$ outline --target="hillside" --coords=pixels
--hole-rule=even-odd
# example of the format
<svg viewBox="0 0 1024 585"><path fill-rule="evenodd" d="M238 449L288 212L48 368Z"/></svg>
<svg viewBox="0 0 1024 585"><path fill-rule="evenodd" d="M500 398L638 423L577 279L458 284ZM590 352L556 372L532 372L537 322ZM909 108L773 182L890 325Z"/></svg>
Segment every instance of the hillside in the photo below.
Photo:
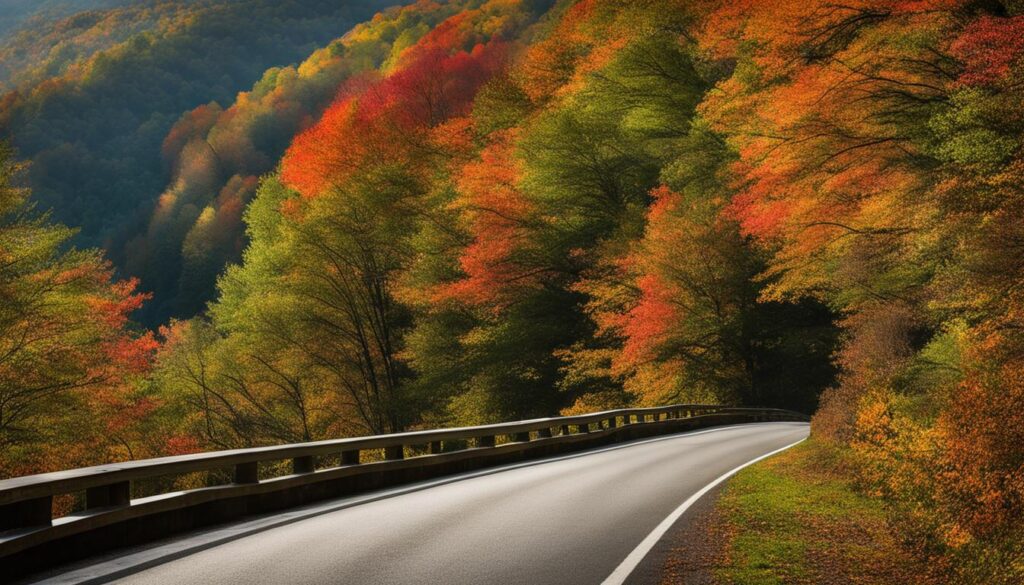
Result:
<svg viewBox="0 0 1024 585"><path fill-rule="evenodd" d="M192 317L216 296L216 279L229 262L239 262L246 242L242 212L254 194L261 176L274 170L294 136L320 116L346 82L392 67L400 55L433 27L473 2L451 2L441 5L423 2L384 11L313 53L297 65L270 68L252 88L223 104L205 104L184 114L165 137L161 149L165 167L170 170L169 181L150 217L133 230L124 248L111 250L129 274L137 275L156 298L141 314L148 323L164 323L170 317Z"/></svg>
<svg viewBox="0 0 1024 585"><path fill-rule="evenodd" d="M8 91L17 87L39 83L47 78L63 75L96 53L110 48L140 33L154 31L159 35L165 34L170 27L197 13L197 4L213 5L216 0L151 0L144 2L131 2L127 0L94 0L86 2L19 2L13 0L3 5L4 17L0 26L0 91Z"/></svg>
<svg viewBox="0 0 1024 585"><path fill-rule="evenodd" d="M22 29L26 29L32 26L44 26L48 23L70 16L78 12L115 7L127 4L132 0L4 0L0 5L0 13L3 17L0 21L0 42L5 42L6 38Z"/></svg>
<svg viewBox="0 0 1024 585"><path fill-rule="evenodd" d="M55 45L83 51L83 59L67 63L42 61L35 66L60 70L53 78L25 72L29 83L0 97L0 135L10 137L20 156L32 162L27 178L40 208L52 210L54 218L80 228L76 241L83 245L100 245L119 253L121 244L149 215L171 171L161 157L161 144L180 115L204 103L232 103L238 91L252 86L269 67L295 63L388 4L378 0L339 3L322 0L259 1L148 3L83 14L57 23L56 27L82 25L87 29L62 40L60 30L53 31ZM129 34L120 26L130 21L146 31ZM96 47L75 42L94 37L101 39ZM35 40L45 46L49 37Z"/></svg>

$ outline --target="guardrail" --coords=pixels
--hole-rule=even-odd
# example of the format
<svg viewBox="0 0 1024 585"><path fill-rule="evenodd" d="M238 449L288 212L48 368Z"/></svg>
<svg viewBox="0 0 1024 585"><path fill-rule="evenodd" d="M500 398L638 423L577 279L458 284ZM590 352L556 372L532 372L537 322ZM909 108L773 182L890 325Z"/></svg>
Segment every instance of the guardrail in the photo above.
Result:
<svg viewBox="0 0 1024 585"><path fill-rule="evenodd" d="M0 562L9 576L161 538L171 534L244 516L278 510L332 497L337 497L506 463L584 449L613 442L724 424L764 421L807 421L806 415L779 409L735 408L704 405L676 405L663 407L622 409L575 416L547 418L472 427L423 431L194 454L127 462L0 480ZM132 498L133 485L169 476L230 469L226 484ZM52 518L54 496L84 493L84 510L59 518ZM291 461L280 476L260 478L262 465ZM377 455L373 461L362 455Z"/></svg>

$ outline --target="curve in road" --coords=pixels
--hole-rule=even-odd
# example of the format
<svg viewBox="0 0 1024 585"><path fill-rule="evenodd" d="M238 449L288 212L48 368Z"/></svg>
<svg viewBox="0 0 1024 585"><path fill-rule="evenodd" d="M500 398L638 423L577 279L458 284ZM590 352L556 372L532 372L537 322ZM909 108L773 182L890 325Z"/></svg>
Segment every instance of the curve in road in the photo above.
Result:
<svg viewBox="0 0 1024 585"><path fill-rule="evenodd" d="M630 442L576 454L486 470L329 503L175 539L158 546L89 565L46 579L46 583L104 582L120 576L118 583L144 584L207 583L248 585L289 583L374 585L439 584L581 584L622 583L650 544L704 492L742 466L803 440L809 432L806 423L757 423L718 428Z"/></svg>

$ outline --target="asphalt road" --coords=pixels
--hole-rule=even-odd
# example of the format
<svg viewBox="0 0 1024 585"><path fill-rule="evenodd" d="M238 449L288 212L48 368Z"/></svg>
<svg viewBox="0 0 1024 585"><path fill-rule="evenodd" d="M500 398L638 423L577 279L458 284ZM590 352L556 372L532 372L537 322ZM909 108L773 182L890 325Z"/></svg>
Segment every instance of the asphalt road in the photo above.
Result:
<svg viewBox="0 0 1024 585"><path fill-rule="evenodd" d="M225 584L457 584L600 585L647 539L692 496L734 468L805 438L809 427L801 423L760 423L706 430L644 440L472 474L462 478L391 491L390 496L325 507L283 525L272 526L184 556L123 577L118 583L165 585L184 583ZM90 568L88 574L94 578L126 562L110 561Z"/></svg>

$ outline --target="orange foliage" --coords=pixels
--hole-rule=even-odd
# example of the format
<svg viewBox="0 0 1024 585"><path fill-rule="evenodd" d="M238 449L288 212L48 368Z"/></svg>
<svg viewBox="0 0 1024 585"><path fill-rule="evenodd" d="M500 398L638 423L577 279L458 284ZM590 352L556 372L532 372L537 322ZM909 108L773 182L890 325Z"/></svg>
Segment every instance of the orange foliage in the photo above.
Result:
<svg viewBox="0 0 1024 585"><path fill-rule="evenodd" d="M630 41L635 39L638 32L636 24L620 6L598 0L582 0L569 7L552 32L543 40L529 46L519 68L524 91L534 102L542 103L554 97L568 95L584 85L587 75L594 73L609 62ZM679 9L679 6L663 6L670 3L661 2L664 10Z"/></svg>
<svg viewBox="0 0 1024 585"><path fill-rule="evenodd" d="M198 136L205 136L216 123L222 112L221 108L215 104L209 104L200 106L187 113L173 126L164 139L161 148L162 155L165 162L172 167L177 165L178 158L187 143Z"/></svg>
<svg viewBox="0 0 1024 585"><path fill-rule="evenodd" d="M473 97L480 86L503 66L507 49L504 43L494 41L472 47L471 51L454 51L432 44L424 46L417 45L399 70L386 78L367 83L365 88L347 89L325 113L318 123L298 136L286 154L282 164L282 179L305 196L314 196L333 186L343 184L348 176L368 165L380 162L396 163L411 169L421 168L430 155L429 129L468 112Z"/></svg>
<svg viewBox="0 0 1024 585"><path fill-rule="evenodd" d="M907 65L936 59L930 48L911 36L920 30L945 31L957 25L945 2L894 3L869 1L833 6L810 2L788 2L781 12L777 3L750 1L740 7L728 2L710 16L701 42L713 54L743 45L751 56L733 76L721 82L700 107L716 129L728 135L741 157L735 168L737 193L729 211L746 232L779 249L770 271L780 279L765 291L770 298L821 292L840 285L828 264L831 258L846 256L861 237L898 237L917 227L931 213L926 201L909 196L926 188L933 177L917 166L922 147L909 138L903 124L924 113L930 101L944 98L946 80L942 68ZM889 213L895 205L902 213Z"/></svg>
<svg viewBox="0 0 1024 585"><path fill-rule="evenodd" d="M459 262L466 277L453 283L440 287L436 293L438 300L453 299L474 305L501 304L500 299L509 299L517 288L531 285L528 271L514 261L513 255L529 235L523 226L530 213L531 205L518 189L517 184L521 175L521 164L514 155L516 132L505 132L492 136L493 142L482 150L478 160L465 164L456 178L456 183L462 197L455 205L467 215L473 240L462 253Z"/></svg>
<svg viewBox="0 0 1024 585"><path fill-rule="evenodd" d="M678 225L670 215L681 205L681 196L662 186L652 192L655 200L648 213L648 228L646 236L649 246L639 257L626 260L646 271L637 279L636 285L639 291L639 299L636 305L619 319L617 325L626 339L621 354L616 360L616 370L622 373L653 359L659 347L676 328L682 315L672 299L678 295L656 269L666 259L652 258L649 254L658 252L661 244L677 240L671 232Z"/></svg>
<svg viewBox="0 0 1024 585"><path fill-rule="evenodd" d="M640 293L640 300L636 306L626 314L622 324L622 331L626 337L621 356L618 360L620 370L626 367L634 367L652 359L660 343L665 342L665 336L671 333L680 316L678 310L673 304L671 291L665 282L656 274L648 274L639 278L637 283Z"/></svg>
<svg viewBox="0 0 1024 585"><path fill-rule="evenodd" d="M1024 364L1019 358L1008 358L1004 353L1006 338L997 334L978 341L974 350L984 361L971 371L951 400L936 424L937 439L940 446L938 484L935 492L943 513L951 524L975 538L986 538L1016 527L1024 513L1024 467L1021 463L1021 447L1024 443Z"/></svg>

